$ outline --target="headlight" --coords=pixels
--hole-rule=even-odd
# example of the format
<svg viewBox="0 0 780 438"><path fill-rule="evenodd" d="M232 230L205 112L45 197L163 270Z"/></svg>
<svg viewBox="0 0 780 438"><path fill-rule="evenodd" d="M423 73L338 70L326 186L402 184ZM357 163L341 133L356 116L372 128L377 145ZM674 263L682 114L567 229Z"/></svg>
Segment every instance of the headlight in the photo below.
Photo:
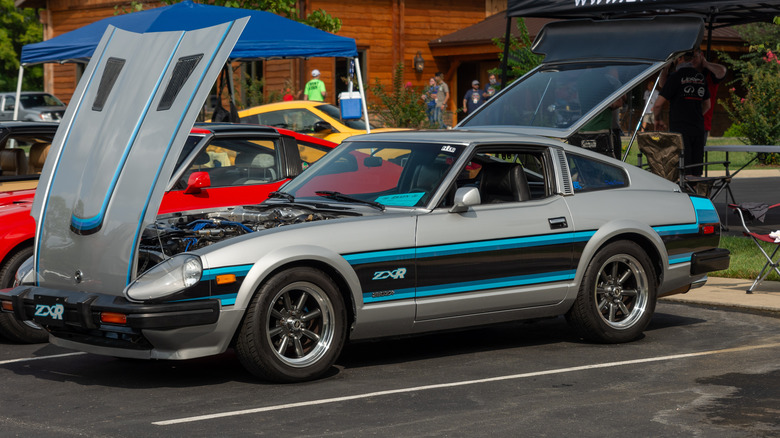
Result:
<svg viewBox="0 0 780 438"><path fill-rule="evenodd" d="M183 290L196 284L200 281L203 268L199 257L186 254L180 254L162 262L147 271L126 288L125 294L130 300L141 301L163 298Z"/></svg>
<svg viewBox="0 0 780 438"><path fill-rule="evenodd" d="M20 285L25 284L31 285L35 283L34 274L34 258L30 257L23 262L15 273L14 282L13 286L15 287Z"/></svg>
<svg viewBox="0 0 780 438"><path fill-rule="evenodd" d="M44 121L53 121L53 119L52 114L48 113L41 113L40 115L40 119Z"/></svg>

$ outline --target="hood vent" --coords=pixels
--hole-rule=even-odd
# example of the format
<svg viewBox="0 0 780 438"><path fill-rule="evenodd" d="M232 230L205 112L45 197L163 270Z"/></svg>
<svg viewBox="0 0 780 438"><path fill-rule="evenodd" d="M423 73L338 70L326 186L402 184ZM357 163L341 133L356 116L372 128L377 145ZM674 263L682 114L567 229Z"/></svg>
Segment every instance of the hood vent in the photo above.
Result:
<svg viewBox="0 0 780 438"><path fill-rule="evenodd" d="M170 109L178 94L204 55L202 54L179 58L177 62L170 80L158 106L156 111L164 111Z"/></svg>
<svg viewBox="0 0 780 438"><path fill-rule="evenodd" d="M122 69L125 64L125 60L118 58L112 57L107 60L95 99L91 110L101 112L108 97Z"/></svg>

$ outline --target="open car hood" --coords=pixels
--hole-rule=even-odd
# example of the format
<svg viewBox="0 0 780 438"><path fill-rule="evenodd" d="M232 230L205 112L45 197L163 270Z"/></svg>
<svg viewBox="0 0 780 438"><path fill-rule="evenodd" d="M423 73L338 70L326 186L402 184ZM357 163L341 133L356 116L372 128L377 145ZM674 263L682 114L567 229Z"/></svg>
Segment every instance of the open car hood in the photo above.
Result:
<svg viewBox="0 0 780 438"><path fill-rule="evenodd" d="M676 54L699 47L704 33L704 22L698 17L675 16L646 19L635 19L596 21L590 19L553 22L546 25L534 41L532 51L546 55L541 65L507 87L459 124L459 128L474 128L488 125L493 130L500 130L500 126L525 127L529 134L558 138L568 138L593 119L619 97L657 72Z"/></svg>
<svg viewBox="0 0 780 438"><path fill-rule="evenodd" d="M217 76L248 20L244 18L217 26L193 31L138 34L111 27L105 33L82 77L57 131L37 189L31 215L37 219L35 265L38 285L90 292L120 294L135 277L136 254L142 230L154 221L164 191L189 132Z"/></svg>

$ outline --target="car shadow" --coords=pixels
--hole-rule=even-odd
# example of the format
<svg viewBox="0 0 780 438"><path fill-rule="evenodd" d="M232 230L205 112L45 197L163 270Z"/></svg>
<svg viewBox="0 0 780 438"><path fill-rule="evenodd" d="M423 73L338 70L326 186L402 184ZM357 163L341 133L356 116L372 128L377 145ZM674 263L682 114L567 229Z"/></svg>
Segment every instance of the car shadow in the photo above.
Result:
<svg viewBox="0 0 780 438"><path fill-rule="evenodd" d="M26 358L35 360L8 361L0 366L16 374L52 381L73 383L86 386L103 386L117 388L166 388L205 387L233 383L246 383L258 385L276 385L262 380L243 369L233 349L219 355L180 361L168 360L134 360L80 353L48 344L43 344L28 352ZM339 375L344 370L420 361L436 358L467 356L476 353L561 344L566 348L589 343L580 339L561 316L547 319L513 322L449 331L370 341L348 343L334 366L318 380L326 379ZM699 324L705 320L658 312L654 317L646 331Z"/></svg>

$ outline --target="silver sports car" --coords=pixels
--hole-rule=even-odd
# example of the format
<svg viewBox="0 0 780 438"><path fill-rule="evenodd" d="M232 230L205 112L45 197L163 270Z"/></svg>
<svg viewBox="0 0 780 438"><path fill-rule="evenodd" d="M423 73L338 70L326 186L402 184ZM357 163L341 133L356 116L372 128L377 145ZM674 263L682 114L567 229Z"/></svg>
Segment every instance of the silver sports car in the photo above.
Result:
<svg viewBox="0 0 780 438"><path fill-rule="evenodd" d="M710 200L681 192L678 185L604 155L542 137L525 135L522 128L383 133L352 137L258 205L183 212L159 217L154 214L179 144L174 134L159 135L176 124L157 120L173 114L154 109L168 94L152 84L150 107L155 114L124 131L122 113L108 109L112 92L83 85L84 105L71 104L63 122L71 131L58 131L51 162L35 197L39 221L35 256L16 273L20 286L0 293L2 309L46 327L57 345L94 353L133 358L182 359L218 354L233 346L242 364L258 377L276 381L300 381L319 377L335 363L346 341L429 332L515 320L564 315L581 337L597 342L628 342L640 336L652 317L657 298L705 284L707 272L728 266L729 252L719 249L719 218ZM95 118L110 117L121 127L109 130L116 146L98 140L109 132L95 132ZM194 34L197 44L183 43L201 52L216 39ZM102 77L105 61L92 64L84 76ZM125 55L129 47L143 47L143 41L123 45L124 32L116 49ZM185 77L179 98L194 93ZM86 156L103 167L77 165ZM151 71L148 54L141 52L145 72ZM95 110L93 98L102 98L107 104ZM112 52L113 41L98 49ZM134 94L143 86L135 77ZM163 85L171 74L161 73Z"/></svg>

